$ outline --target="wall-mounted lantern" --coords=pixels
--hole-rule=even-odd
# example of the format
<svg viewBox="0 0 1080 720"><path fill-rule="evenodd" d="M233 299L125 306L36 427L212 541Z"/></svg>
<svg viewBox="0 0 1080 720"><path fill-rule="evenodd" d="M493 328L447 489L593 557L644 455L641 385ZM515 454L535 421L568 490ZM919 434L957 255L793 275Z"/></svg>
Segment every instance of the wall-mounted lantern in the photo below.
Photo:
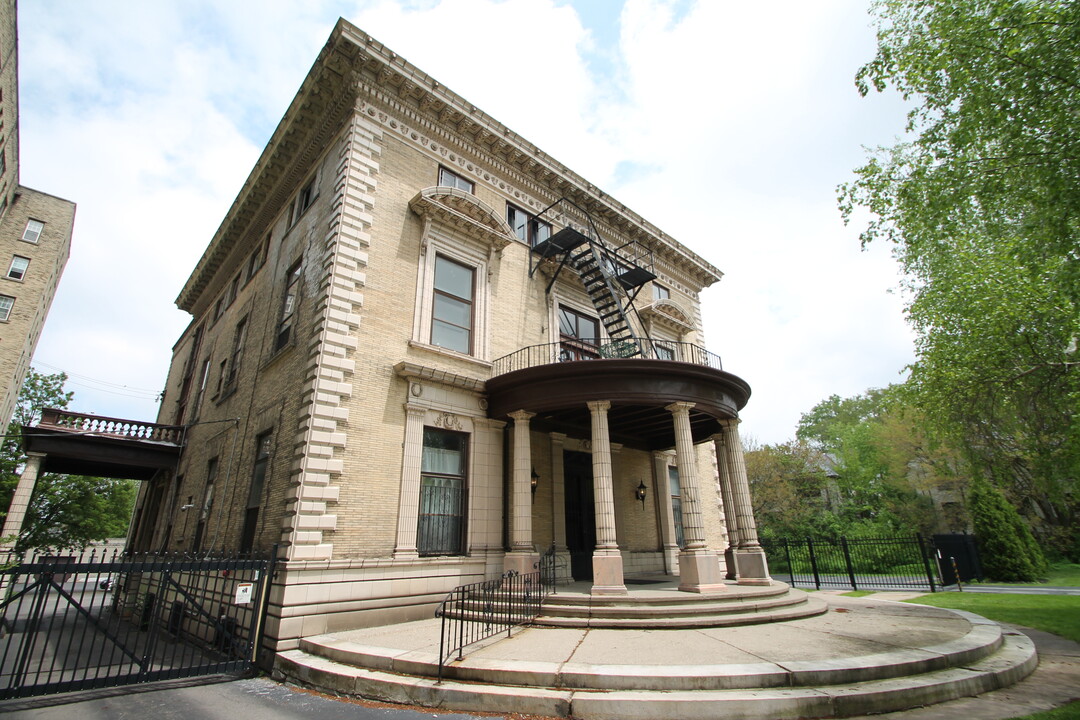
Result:
<svg viewBox="0 0 1080 720"><path fill-rule="evenodd" d="M643 482L644 481L639 481L639 484L635 491L635 498L642 503L642 507L644 511L645 506L645 502L647 493L647 489Z"/></svg>
<svg viewBox="0 0 1080 720"><path fill-rule="evenodd" d="M534 497L538 486L538 482L541 476L536 472L535 468L532 468L531 472L530 485L530 491Z"/></svg>

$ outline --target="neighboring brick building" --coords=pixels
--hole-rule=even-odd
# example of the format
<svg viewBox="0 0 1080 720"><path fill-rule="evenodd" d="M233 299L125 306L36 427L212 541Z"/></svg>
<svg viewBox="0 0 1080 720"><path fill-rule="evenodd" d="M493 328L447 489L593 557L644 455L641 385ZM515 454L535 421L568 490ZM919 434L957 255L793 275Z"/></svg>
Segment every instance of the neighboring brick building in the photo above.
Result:
<svg viewBox="0 0 1080 720"><path fill-rule="evenodd" d="M736 423L750 388L703 348L699 293L722 275L712 265L350 24L340 20L176 302L194 318L176 344L158 423L189 426L177 469L142 485L130 547L141 551L279 551L283 564L267 628L282 650L296 646L297 638L323 631L425 616L456 585L531 567L539 552L553 544L575 578L592 577L595 594L625 594L624 575L679 572L686 591L713 590L723 579L717 553L729 548L729 570L749 585L769 582L754 528Z"/></svg>
<svg viewBox="0 0 1080 720"><path fill-rule="evenodd" d="M19 151L17 17L15 0L0 0L0 273L0 361L0 422L7 427L69 253L75 210L74 203L19 185Z"/></svg>

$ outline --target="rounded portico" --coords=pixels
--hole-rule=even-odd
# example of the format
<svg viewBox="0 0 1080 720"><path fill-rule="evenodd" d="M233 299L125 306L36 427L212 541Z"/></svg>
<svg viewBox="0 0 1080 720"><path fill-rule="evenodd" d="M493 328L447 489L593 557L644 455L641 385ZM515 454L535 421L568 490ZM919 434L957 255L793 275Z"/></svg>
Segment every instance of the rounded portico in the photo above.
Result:
<svg viewBox="0 0 1080 720"><path fill-rule="evenodd" d="M645 340L633 357L623 357L618 343L581 343L594 351L586 355L564 342L528 347L496 361L492 378L486 382L489 417L514 422L511 498L511 551L507 557L507 569L527 570L536 555L531 523L530 484L535 476L530 436L535 431L552 437L552 481L566 511L562 524L555 521L553 539L557 548L566 547L577 579L590 575L593 595L626 594L620 532L635 533L632 523L650 523L648 514L626 521L617 529L613 497L637 493L644 507L644 486L637 472L620 472L612 453L633 450L669 458L674 449L672 482L678 485L677 496L661 491L668 486L667 460L653 464L663 544L676 549L681 590L702 593L722 591L724 578L716 550L726 552L728 576L744 584L769 584L766 564L756 534L737 429L738 414L751 395L747 382L722 369L719 357L689 343L651 343ZM715 446L728 548L709 547L702 517L702 484L696 446L711 441ZM564 451L570 439L577 439L591 456L583 463ZM591 542L591 567L583 567L582 553ZM581 489L582 473L588 486Z"/></svg>

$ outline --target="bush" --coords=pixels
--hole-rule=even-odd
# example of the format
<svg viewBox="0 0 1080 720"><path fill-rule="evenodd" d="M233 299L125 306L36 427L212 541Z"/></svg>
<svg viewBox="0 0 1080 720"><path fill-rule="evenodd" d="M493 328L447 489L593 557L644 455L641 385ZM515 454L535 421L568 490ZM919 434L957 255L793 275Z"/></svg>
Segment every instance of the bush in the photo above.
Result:
<svg viewBox="0 0 1080 720"><path fill-rule="evenodd" d="M984 573L989 579L1007 582L1029 582L1037 580L1047 572L1048 566L1045 558L1033 535L1015 508L1001 492L980 478L975 478L971 484L970 509Z"/></svg>

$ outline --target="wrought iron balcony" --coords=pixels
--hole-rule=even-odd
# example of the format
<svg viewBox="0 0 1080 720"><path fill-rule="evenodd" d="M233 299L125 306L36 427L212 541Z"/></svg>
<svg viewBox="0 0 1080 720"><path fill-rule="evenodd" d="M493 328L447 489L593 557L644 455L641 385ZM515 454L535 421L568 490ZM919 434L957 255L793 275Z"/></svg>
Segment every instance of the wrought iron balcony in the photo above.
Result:
<svg viewBox="0 0 1080 720"><path fill-rule="evenodd" d="M643 359L672 361L708 367L717 370L723 370L720 357L698 345L642 338L635 340L616 340L592 338L576 338L572 340L529 346L495 360L493 364L493 377L520 370L558 363L612 359Z"/></svg>

